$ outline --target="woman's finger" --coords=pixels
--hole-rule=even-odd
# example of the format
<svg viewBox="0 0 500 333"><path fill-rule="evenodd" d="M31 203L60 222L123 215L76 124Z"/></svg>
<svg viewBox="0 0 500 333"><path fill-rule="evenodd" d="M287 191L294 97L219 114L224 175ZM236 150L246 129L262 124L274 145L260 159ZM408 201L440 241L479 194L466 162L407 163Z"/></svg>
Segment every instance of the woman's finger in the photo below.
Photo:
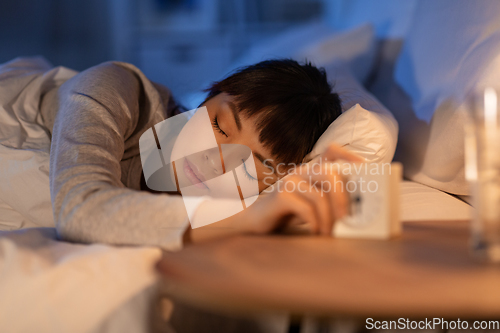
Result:
<svg viewBox="0 0 500 333"><path fill-rule="evenodd" d="M319 222L314 208L309 201L298 195L295 193L292 192L288 193L280 193L281 202L276 204L282 207L281 212L282 217L289 215L295 215L309 225L312 233L317 233L319 229Z"/></svg>
<svg viewBox="0 0 500 333"><path fill-rule="evenodd" d="M313 208L319 223L318 229L321 234L328 234L332 233L328 231L328 227L332 225L331 220L334 218L330 209L329 199L327 194L323 190L320 186L316 186L311 183L311 179L306 176L296 176L292 178L296 184L296 189L295 193L309 202L309 203Z"/></svg>
<svg viewBox="0 0 500 333"><path fill-rule="evenodd" d="M324 226L330 233L334 222L347 214L348 209L349 199L345 185L345 179L337 173L335 169L331 168L332 164L323 164L320 173L313 173L309 175L310 179L316 184L321 187L322 193L326 198L329 204L330 214L329 224Z"/></svg>

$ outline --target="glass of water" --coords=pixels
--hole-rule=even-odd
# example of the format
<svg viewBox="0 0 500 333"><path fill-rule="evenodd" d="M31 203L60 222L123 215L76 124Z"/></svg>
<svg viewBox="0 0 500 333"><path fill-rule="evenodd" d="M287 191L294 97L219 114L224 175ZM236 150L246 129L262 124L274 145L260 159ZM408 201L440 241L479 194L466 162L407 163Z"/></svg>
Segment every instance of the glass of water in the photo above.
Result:
<svg viewBox="0 0 500 333"><path fill-rule="evenodd" d="M465 129L465 143L466 177L472 185L473 205L475 209L475 214L472 223L472 247L475 255L489 261L500 262L500 89L487 88L474 94L469 100L468 107L470 117Z"/></svg>

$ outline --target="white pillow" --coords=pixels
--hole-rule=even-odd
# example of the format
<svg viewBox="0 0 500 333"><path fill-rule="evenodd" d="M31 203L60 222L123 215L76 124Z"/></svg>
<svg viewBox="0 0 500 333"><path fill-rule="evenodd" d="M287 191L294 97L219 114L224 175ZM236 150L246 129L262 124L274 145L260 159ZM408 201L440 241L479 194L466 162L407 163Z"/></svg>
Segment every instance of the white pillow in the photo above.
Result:
<svg viewBox="0 0 500 333"><path fill-rule="evenodd" d="M472 91L488 85L500 88L498 76L500 72L500 1L434 0L419 1L410 30L396 65L395 80L410 98L414 114L410 112L398 114L397 117L403 130L400 139L405 149L398 149L398 157L405 165L405 176L413 180L451 193L463 195L471 194L464 175L464 137L463 126L465 119L463 112L464 97Z"/></svg>
<svg viewBox="0 0 500 333"><path fill-rule="evenodd" d="M365 158L366 162L375 163L387 163L392 161L396 147L398 135L398 124L390 112L374 97L363 88L342 64L331 64L325 68L329 79L334 87L334 91L339 94L342 104L343 113L331 124L318 140L311 151L303 161L307 161L324 152L331 143L336 143Z"/></svg>

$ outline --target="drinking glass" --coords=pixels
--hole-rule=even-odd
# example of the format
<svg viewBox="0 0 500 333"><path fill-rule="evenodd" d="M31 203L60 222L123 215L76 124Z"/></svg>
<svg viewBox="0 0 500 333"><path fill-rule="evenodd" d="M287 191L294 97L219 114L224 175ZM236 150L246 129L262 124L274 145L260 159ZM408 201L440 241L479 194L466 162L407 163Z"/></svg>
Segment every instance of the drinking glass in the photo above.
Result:
<svg viewBox="0 0 500 333"><path fill-rule="evenodd" d="M500 114L500 89L487 88L474 94L469 98L468 107L469 120L465 127L465 137L466 177L472 185L473 204L475 211L471 227L471 240L473 253L477 256L488 261L500 262Z"/></svg>

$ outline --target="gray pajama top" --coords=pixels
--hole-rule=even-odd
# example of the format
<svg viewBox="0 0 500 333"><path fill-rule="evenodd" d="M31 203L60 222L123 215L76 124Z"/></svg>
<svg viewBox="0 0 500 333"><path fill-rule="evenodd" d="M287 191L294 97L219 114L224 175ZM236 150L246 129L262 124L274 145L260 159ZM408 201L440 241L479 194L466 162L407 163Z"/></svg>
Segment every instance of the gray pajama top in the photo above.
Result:
<svg viewBox="0 0 500 333"><path fill-rule="evenodd" d="M81 242L100 242L119 245L152 245L174 250L182 247L182 237L189 224L182 197L176 195L156 194L140 191L141 167L139 141L141 134L154 125L175 113L175 104L167 89L150 81L133 65L116 62L108 62L81 72L44 96L41 103L41 111L44 122L51 133L50 170L50 186L55 224L59 235L64 239Z"/></svg>

